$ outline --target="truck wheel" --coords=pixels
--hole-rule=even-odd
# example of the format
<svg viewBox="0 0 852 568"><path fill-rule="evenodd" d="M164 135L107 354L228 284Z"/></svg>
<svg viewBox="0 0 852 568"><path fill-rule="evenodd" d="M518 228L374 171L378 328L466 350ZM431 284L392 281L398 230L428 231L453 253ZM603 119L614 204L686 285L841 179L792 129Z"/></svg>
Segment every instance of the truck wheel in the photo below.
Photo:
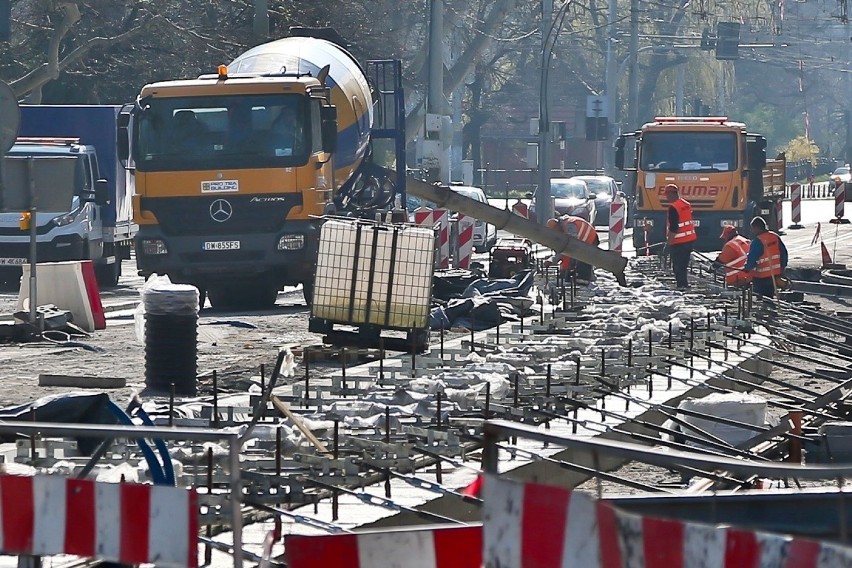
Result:
<svg viewBox="0 0 852 568"><path fill-rule="evenodd" d="M101 288L111 288L117 286L121 275L121 261L116 257L116 262L109 264L101 264L95 265L95 271L97 282Z"/></svg>

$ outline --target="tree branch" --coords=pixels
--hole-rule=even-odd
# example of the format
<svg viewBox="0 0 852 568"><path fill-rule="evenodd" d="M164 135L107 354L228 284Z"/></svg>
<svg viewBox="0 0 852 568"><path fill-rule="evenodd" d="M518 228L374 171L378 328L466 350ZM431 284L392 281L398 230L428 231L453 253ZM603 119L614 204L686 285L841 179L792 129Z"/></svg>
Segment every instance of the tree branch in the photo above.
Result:
<svg viewBox="0 0 852 568"><path fill-rule="evenodd" d="M138 26L116 36L106 38L102 37L91 38L83 44L74 49L60 61L59 56L59 46L64 37L79 20L80 16L76 4L68 4L73 5L72 16L68 16L70 10L66 10L66 16L58 27L51 40L48 52L48 61L35 68L21 78L10 83L11 88L17 97L21 97L32 91L39 89L47 83L57 78L60 72L84 59L93 49L114 44L121 43L133 38L149 28L151 24L161 19L161 16L153 16ZM75 12L77 19L72 19Z"/></svg>

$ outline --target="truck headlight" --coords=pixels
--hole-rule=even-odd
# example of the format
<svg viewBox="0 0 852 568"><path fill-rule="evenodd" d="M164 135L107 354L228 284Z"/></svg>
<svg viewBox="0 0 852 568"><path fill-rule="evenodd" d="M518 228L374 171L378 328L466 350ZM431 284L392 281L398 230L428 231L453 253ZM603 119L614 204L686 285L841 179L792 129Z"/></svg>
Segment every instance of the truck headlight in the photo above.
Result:
<svg viewBox="0 0 852 568"><path fill-rule="evenodd" d="M301 250L304 246L304 234L284 234L279 240L277 250Z"/></svg>
<svg viewBox="0 0 852 568"><path fill-rule="evenodd" d="M52 224L57 227L61 227L72 223L75 219L77 215L78 211L74 211L58 216L52 219Z"/></svg>
<svg viewBox="0 0 852 568"><path fill-rule="evenodd" d="M144 255L163 255L168 253L168 249L164 241L160 239L144 239L142 242L142 250Z"/></svg>

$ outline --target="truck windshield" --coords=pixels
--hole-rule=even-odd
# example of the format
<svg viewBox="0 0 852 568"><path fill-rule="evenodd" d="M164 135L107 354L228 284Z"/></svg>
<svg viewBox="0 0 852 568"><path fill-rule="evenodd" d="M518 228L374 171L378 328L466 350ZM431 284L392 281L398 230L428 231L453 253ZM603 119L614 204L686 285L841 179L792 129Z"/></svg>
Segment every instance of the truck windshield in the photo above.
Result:
<svg viewBox="0 0 852 568"><path fill-rule="evenodd" d="M242 95L211 97L152 98L145 101L136 132L135 157L137 168L142 171L212 169L263 167L292 167L306 164L311 146L311 114L305 96L286 94L282 95Z"/></svg>
<svg viewBox="0 0 852 568"><path fill-rule="evenodd" d="M734 132L695 132L646 132L642 137L640 149L640 168L645 171L683 172L690 171L733 171L737 169L737 138Z"/></svg>

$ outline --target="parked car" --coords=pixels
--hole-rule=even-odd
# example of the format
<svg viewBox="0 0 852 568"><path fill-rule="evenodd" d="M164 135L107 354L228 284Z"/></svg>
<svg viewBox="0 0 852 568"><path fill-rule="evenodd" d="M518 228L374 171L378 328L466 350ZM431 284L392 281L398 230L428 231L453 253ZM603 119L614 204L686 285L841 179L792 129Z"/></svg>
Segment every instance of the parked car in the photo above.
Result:
<svg viewBox="0 0 852 568"><path fill-rule="evenodd" d="M551 178L550 183L550 193L554 201L554 211L556 215L570 215L582 218L594 225L596 220L596 210L595 197L589 189L585 181L575 178ZM530 207L530 218L535 219L535 205L534 200Z"/></svg>
<svg viewBox="0 0 852 568"><path fill-rule="evenodd" d="M852 181L852 172L849 165L845 165L837 168L834 170L830 177L831 182L835 182L839 181L842 182L848 182Z"/></svg>
<svg viewBox="0 0 852 568"><path fill-rule="evenodd" d="M473 243L474 249L478 252L486 252L496 243L497 237L497 231L496 226L489 224L477 219L474 224L473 235ZM483 189L476 187L450 184L450 189L464 196L475 200L485 204L489 204ZM455 212L451 212L451 219L456 219L458 214Z"/></svg>
<svg viewBox="0 0 852 568"><path fill-rule="evenodd" d="M620 193L617 183L612 177L606 176L575 176L569 179L578 179L585 182L592 195L595 195L596 217L595 224L609 226L610 208L614 196ZM625 210L625 225L627 222ZM624 197L623 192L620 196Z"/></svg>

